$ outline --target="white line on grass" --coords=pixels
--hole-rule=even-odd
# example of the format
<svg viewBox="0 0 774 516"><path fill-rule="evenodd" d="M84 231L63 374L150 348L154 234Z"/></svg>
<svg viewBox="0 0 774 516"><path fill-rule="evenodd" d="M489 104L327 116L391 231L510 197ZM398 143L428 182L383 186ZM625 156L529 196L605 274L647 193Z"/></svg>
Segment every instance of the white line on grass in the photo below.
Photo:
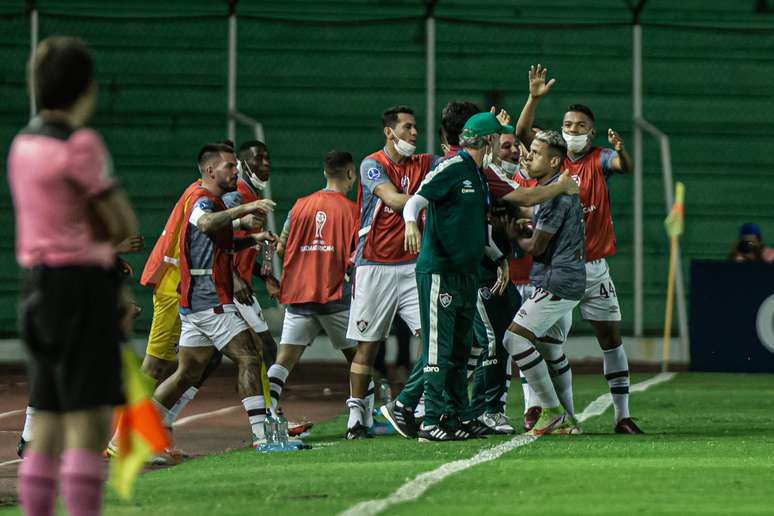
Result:
<svg viewBox="0 0 774 516"><path fill-rule="evenodd" d="M416 500L430 488L450 475L482 463L494 460L506 453L515 449L529 444L535 441L538 437L521 434L516 436L509 441L488 449L483 450L471 458L447 463L431 471L423 473L405 483L393 493L385 498L362 502L339 514L339 516L370 516L375 515L398 503ZM582 413L577 416L580 422L601 414L613 403L610 393L601 395L586 407ZM661 373L645 381L630 386L630 392L641 392L653 386L671 380L676 373Z"/></svg>
<svg viewBox="0 0 774 516"><path fill-rule="evenodd" d="M17 409L19 410L14 410L2 413L0 413L0 419L13 416L15 415L24 414L26 410L27 409Z"/></svg>
<svg viewBox="0 0 774 516"><path fill-rule="evenodd" d="M243 408L240 404L239 406L232 406L212 411L196 414L178 419L178 420L173 423L173 427L178 427L187 425L194 422L216 416L225 415Z"/></svg>

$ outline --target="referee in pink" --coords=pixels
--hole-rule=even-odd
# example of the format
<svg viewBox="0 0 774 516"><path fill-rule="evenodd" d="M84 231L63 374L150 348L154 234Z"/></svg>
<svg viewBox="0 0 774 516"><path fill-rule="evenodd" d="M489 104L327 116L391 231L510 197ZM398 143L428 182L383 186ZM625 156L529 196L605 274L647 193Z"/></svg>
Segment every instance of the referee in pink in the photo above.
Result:
<svg viewBox="0 0 774 516"><path fill-rule="evenodd" d="M67 37L51 37L39 44L29 66L31 84L40 112L13 140L9 153L8 174L16 215L16 255L24 277L19 308L21 333L30 358L30 406L35 408L32 441L25 453L18 480L19 500L25 515L53 515L58 489L68 513L75 516L100 514L105 467L101 454L109 437L113 406L124 402L121 378L120 344L129 325L128 294L122 285L112 245L137 232L137 220L125 196L118 187L111 169L111 159L98 133L84 126L93 113L96 96L92 58L81 40Z"/></svg>

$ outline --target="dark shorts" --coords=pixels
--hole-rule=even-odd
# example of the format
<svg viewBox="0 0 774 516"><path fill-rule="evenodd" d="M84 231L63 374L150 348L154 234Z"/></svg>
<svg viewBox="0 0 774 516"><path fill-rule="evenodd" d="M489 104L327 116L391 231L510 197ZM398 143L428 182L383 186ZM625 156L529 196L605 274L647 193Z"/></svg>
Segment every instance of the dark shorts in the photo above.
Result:
<svg viewBox="0 0 774 516"><path fill-rule="evenodd" d="M96 267L64 267L58 268L39 267L25 272L19 309L20 315L21 333L30 356L31 406L39 410L62 412L91 409L108 405L119 405L124 403L122 383L120 347L122 340L119 324L118 297L121 278L117 272Z"/></svg>

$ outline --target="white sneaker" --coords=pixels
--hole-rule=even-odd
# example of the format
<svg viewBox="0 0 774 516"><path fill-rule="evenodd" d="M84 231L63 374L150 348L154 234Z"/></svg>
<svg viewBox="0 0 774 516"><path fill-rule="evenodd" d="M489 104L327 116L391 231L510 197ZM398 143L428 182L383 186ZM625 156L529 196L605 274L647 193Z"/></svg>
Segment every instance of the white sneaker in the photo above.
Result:
<svg viewBox="0 0 774 516"><path fill-rule="evenodd" d="M515 434L515 429L508 420L504 413L494 413L496 414L486 413L479 416L478 420L485 425L493 430L497 434L506 435Z"/></svg>

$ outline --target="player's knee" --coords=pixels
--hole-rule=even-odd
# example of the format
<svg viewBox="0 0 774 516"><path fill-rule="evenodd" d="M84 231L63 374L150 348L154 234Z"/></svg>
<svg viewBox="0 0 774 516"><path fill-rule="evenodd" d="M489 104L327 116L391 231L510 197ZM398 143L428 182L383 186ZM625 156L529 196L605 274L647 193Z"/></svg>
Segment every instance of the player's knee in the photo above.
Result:
<svg viewBox="0 0 774 516"><path fill-rule="evenodd" d="M524 353L534 348L532 342L525 336L519 333L516 333L510 329L505 332L503 340L503 345L511 356Z"/></svg>

